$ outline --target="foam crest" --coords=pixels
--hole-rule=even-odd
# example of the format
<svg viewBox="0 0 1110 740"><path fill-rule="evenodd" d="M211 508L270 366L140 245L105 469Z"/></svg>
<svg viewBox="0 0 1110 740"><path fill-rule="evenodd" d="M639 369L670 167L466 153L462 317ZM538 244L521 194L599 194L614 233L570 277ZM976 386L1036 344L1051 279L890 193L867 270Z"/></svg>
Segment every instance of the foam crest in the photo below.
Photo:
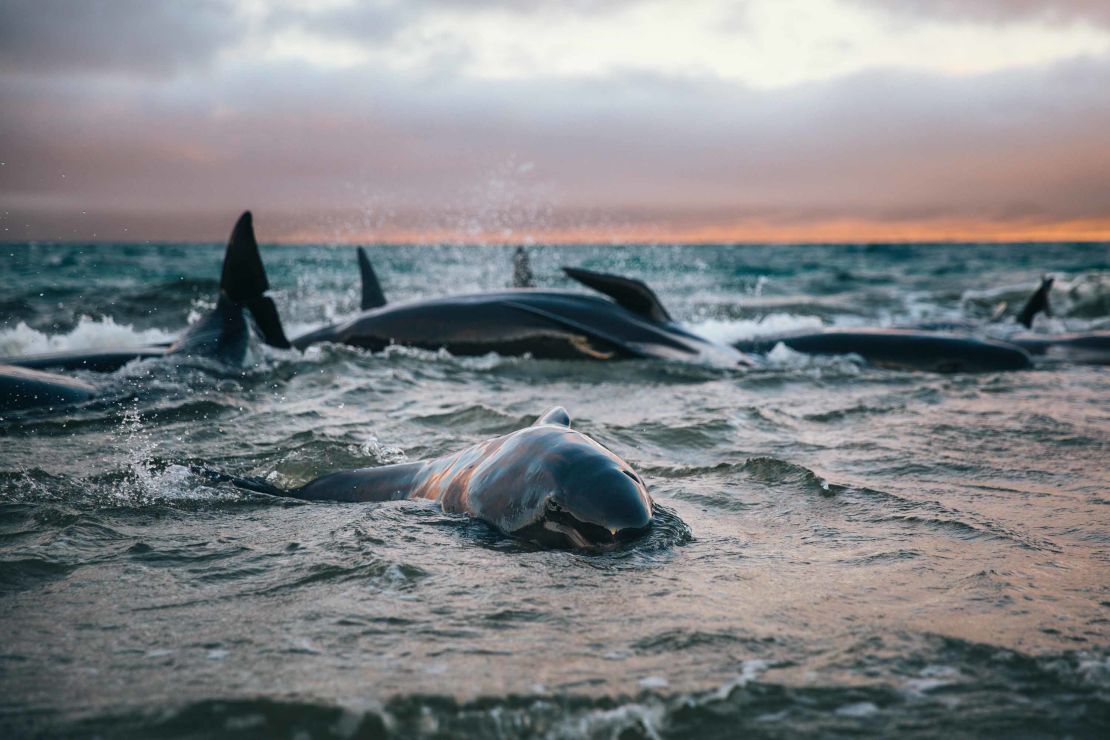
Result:
<svg viewBox="0 0 1110 740"><path fill-rule="evenodd" d="M728 344L738 341L778 335L801 331L817 330L823 328L823 322L819 317L784 313L772 313L757 319L748 319L728 320L710 319L690 325L691 331L713 341Z"/></svg>
<svg viewBox="0 0 1110 740"><path fill-rule="evenodd" d="M32 328L24 322L20 322L13 328L0 330L0 355L27 355L88 349L144 346L171 341L175 336L157 328L138 330L127 324L118 324L112 317L94 318L82 315L71 332L50 335Z"/></svg>

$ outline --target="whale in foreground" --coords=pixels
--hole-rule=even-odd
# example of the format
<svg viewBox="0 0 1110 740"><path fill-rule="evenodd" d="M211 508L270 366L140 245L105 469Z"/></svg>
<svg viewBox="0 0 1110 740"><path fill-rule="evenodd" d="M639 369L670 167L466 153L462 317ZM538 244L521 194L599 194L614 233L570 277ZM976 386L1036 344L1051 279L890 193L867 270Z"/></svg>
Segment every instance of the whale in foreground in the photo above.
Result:
<svg viewBox="0 0 1110 740"><path fill-rule="evenodd" d="M260 493L310 501L375 502L409 499L425 499L437 502L445 512L463 514L485 521L506 534L556 548L606 550L644 535L651 527L655 506L642 479L625 461L588 436L571 428L571 419L563 407L555 407L542 414L533 425L432 460L352 470L325 475L293 490L282 490L262 480L244 478L202 468L193 468L206 477Z"/></svg>
<svg viewBox="0 0 1110 740"><path fill-rule="evenodd" d="M639 280L568 267L563 270L571 278L609 297L554 290L524 288L387 304L364 251L358 251L363 281L363 313L351 320L318 329L291 340L298 350L320 342L340 343L377 351L394 344L433 350L443 349L460 356L482 355L493 352L506 356L529 355L538 359L574 359L611 360L644 358L706 363L721 366L753 365L752 359L731 347L708 340L684 329L673 320L652 290Z"/></svg>
<svg viewBox="0 0 1110 740"><path fill-rule="evenodd" d="M278 347L289 347L272 299L265 294L269 287L254 235L250 211L242 214L234 228L225 251L217 306L188 327L173 343L166 346L67 352L0 358L0 412L37 407L56 407L88 400L98 395L96 386L83 380L47 371L74 371L111 372L136 359L169 356L210 358L229 365L239 365L245 362L253 333L257 332L265 343Z"/></svg>

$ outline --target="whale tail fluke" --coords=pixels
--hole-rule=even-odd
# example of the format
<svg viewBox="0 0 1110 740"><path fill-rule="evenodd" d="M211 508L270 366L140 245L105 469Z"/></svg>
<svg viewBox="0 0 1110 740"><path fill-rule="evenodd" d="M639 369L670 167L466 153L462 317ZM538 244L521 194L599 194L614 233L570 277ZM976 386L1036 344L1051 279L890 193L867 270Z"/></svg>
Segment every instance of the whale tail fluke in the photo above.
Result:
<svg viewBox="0 0 1110 740"><path fill-rule="evenodd" d="M1049 275L1045 275L1042 279L1041 284L1028 300L1015 319L1027 328L1031 328L1034 319L1037 314L1042 312L1047 316L1051 316L1051 308L1049 302L1049 295L1055 279Z"/></svg>
<svg viewBox="0 0 1110 740"><path fill-rule="evenodd" d="M228 242L220 282L220 289L236 304L250 311L266 344L283 349L291 346L285 335L276 306L271 298L265 295L270 286L263 266L254 232L251 211L245 211L236 222Z"/></svg>
<svg viewBox="0 0 1110 740"><path fill-rule="evenodd" d="M609 296L619 305L633 312L660 323L667 323L673 320L652 290L643 282L635 279L570 267L563 267L564 273L569 277L591 288Z"/></svg>
<svg viewBox="0 0 1110 740"><path fill-rule="evenodd" d="M374 270L367 254L363 248L359 246L357 253L361 279L361 310L365 311L385 306L387 303Z"/></svg>

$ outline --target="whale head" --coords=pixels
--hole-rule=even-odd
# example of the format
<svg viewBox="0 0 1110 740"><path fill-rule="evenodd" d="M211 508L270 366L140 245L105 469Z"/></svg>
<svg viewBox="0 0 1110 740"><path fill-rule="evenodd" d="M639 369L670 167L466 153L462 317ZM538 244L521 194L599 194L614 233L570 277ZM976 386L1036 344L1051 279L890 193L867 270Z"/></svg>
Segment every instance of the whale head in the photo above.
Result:
<svg viewBox="0 0 1110 740"><path fill-rule="evenodd" d="M546 413L530 430L522 430L523 435L541 443L544 451L532 470L542 469L542 475L532 476L533 484L542 489L542 495L533 499L535 507L527 524L512 533L546 546L594 550L606 550L644 535L652 524L653 502L643 481L628 463L589 437L569 428L569 418L564 410L558 408Z"/></svg>

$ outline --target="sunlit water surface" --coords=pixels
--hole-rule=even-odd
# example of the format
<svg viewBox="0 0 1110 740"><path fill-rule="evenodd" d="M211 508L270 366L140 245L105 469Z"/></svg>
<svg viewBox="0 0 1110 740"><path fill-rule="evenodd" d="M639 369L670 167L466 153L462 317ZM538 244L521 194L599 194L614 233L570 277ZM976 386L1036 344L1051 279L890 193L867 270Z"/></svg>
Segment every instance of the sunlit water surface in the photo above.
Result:
<svg viewBox="0 0 1110 740"><path fill-rule="evenodd" d="M873 369L848 358L807 359L781 352L766 369L742 371L640 362L611 365L495 357L469 358L398 348L379 354L323 345L303 354L255 349L257 364L244 371L146 360L110 376L82 375L103 388L101 400L69 412L0 419L0 727L4 735L315 736L659 737L870 733L1104 737L1110 726L1110 376L1104 368L1051 365L1020 373L944 376ZM1043 270L1058 274L1057 316L1038 325L1041 331L1106 327L1110 313L1110 249L1105 245L949 247L573 247L533 249L533 267L542 285L571 287L556 268L572 264L645 278L679 319L722 340L788 328L987 316L999 299L1019 303ZM333 470L435 456L521 427L555 403L567 406L577 426L628 460L645 478L656 500L679 517L631 548L603 555L539 550L428 504L331 505L284 502L213 486L187 472L193 461L291 486ZM0 270L0 355L163 340L213 303L221 249L218 245L19 245L4 247ZM352 249L265 247L262 251L287 325L304 329L355 311L358 281ZM387 296L395 300L506 286L511 271L507 249L380 247L371 250Z"/></svg>

